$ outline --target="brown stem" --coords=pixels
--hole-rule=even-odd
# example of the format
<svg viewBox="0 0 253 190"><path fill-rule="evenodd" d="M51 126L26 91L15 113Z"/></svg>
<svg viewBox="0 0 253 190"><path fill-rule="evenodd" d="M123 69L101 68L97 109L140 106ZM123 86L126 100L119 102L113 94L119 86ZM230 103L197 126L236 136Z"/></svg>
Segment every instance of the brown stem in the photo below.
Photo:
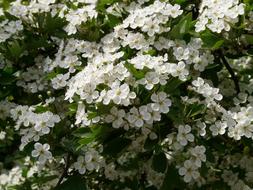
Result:
<svg viewBox="0 0 253 190"><path fill-rule="evenodd" d="M235 88L237 92L237 94L241 92L240 91L239 81L233 70L230 66L225 57L220 50L219 52L218 52L223 64L226 68L230 74L231 75L231 79L233 80L235 87Z"/></svg>

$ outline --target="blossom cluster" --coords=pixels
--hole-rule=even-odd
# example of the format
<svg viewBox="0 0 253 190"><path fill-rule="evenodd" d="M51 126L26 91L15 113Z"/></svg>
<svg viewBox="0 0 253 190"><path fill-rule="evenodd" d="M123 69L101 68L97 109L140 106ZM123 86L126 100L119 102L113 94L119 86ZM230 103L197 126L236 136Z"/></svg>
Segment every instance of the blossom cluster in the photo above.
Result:
<svg viewBox="0 0 253 190"><path fill-rule="evenodd" d="M227 0L203 0L197 1L175 0L126 0L122 1L110 0L53 0L7 1L0 1L0 156L0 189L73 189L77 187L84 189L159 189L163 190L176 189L214 189L249 190L253 189L253 158L252 154L253 126L253 62L252 58L253 32L253 9L251 1Z"/></svg>

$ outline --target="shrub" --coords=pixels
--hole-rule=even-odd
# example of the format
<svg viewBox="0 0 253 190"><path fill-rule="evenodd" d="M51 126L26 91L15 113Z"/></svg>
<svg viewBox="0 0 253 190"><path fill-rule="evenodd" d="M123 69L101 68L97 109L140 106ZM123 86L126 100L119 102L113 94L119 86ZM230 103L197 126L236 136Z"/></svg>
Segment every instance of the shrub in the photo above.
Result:
<svg viewBox="0 0 253 190"><path fill-rule="evenodd" d="M253 189L253 79L252 49L253 41L253 0L138 0L134 1L128 0L2 0L0 4L0 173L0 189L9 190L53 189L58 190L114 189L145 190L217 189L248 190Z"/></svg>

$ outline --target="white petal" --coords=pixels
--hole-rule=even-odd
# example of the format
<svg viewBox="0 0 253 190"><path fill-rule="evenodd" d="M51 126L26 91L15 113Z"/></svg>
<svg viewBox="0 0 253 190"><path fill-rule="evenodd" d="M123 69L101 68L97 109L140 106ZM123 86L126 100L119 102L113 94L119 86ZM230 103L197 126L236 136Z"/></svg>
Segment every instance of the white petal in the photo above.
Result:
<svg viewBox="0 0 253 190"><path fill-rule="evenodd" d="M31 154L33 157L38 157L39 156L39 152L35 150L33 150Z"/></svg>
<svg viewBox="0 0 253 190"><path fill-rule="evenodd" d="M44 150L49 150L50 149L50 145L46 143L46 144L43 145Z"/></svg>
<svg viewBox="0 0 253 190"><path fill-rule="evenodd" d="M35 149L38 150L42 150L43 148L42 144L40 143L35 143L34 146Z"/></svg>
<svg viewBox="0 0 253 190"><path fill-rule="evenodd" d="M179 168L179 175L181 175L182 176L186 174L186 169L184 167L180 167L182 168Z"/></svg>

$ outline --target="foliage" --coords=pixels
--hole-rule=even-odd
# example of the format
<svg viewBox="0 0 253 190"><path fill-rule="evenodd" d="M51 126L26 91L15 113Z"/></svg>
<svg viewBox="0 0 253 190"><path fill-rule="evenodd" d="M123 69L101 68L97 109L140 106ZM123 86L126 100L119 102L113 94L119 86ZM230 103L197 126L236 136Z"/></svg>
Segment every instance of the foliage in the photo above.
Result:
<svg viewBox="0 0 253 190"><path fill-rule="evenodd" d="M0 7L0 190L30 190L34 189L71 190L113 189L150 190L213 189L249 190L253 188L253 142L253 82L252 78L253 68L253 0L121 0L22 0L14 1L0 0Z"/></svg>

